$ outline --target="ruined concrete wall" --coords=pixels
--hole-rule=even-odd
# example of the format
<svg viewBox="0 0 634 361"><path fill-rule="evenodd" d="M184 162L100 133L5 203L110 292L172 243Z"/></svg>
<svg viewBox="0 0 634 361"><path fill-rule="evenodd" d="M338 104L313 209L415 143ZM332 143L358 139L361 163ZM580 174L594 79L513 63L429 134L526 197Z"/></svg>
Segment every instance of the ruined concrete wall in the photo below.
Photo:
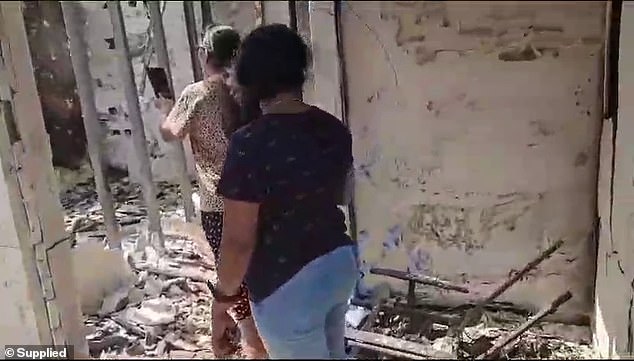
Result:
<svg viewBox="0 0 634 361"><path fill-rule="evenodd" d="M239 30L244 35L256 27L256 5L254 1L214 1L212 4L212 18L215 23L231 26Z"/></svg>
<svg viewBox="0 0 634 361"><path fill-rule="evenodd" d="M420 296L449 305L483 296L548 246L547 240L565 239L568 243L548 261L498 299L536 310L568 287L575 295L559 314L568 321L586 318L591 309L594 271L594 228L599 135L602 115L602 51L604 43L604 4L600 2L396 2L343 2L342 7L342 26L348 88L348 119L353 133L356 174L355 206L359 240L365 270L374 265L432 274L467 286L473 292L466 296L438 292L420 287ZM366 287L386 279L366 275ZM405 282L394 281L392 285L404 291Z"/></svg>
<svg viewBox="0 0 634 361"><path fill-rule="evenodd" d="M81 120L81 111L77 97L59 2L26 2L25 15L41 101L51 140L55 165L74 168L85 160L85 134ZM112 28L105 2L99 1L82 2L87 20L86 28L90 45L91 68L95 82L96 103L100 114L107 151L105 159L109 167L130 171L132 177L136 178L138 164L132 151L130 127L119 75L113 52ZM123 2L122 6L132 56L154 176L158 180L176 181L171 164L169 145L163 142L158 131L160 115L152 104L154 94L143 70L144 63L156 67L156 57L152 54L148 14L141 2ZM175 91L179 93L187 85L193 81L190 56L183 13L182 1L166 1L163 18L174 80ZM212 17L216 23L230 24L245 33L253 29L256 23L256 2L212 2ZM194 173L191 148L187 139L185 147L190 174ZM195 7L197 28L202 31L200 4L196 2ZM57 34L51 39L50 32Z"/></svg>
<svg viewBox="0 0 634 361"><path fill-rule="evenodd" d="M47 131L50 137L54 165L74 169L78 168L85 160L86 152L86 138L81 116L81 109L75 83L60 4L58 1L24 1L24 15L35 74Z"/></svg>
<svg viewBox="0 0 634 361"><path fill-rule="evenodd" d="M619 80L619 97L618 119L616 123L606 120L601 141L601 159L599 183L599 214L601 222L597 266L595 299L595 345L603 358L632 358L634 354L634 265L632 258L634 247L634 184L633 180L634 168L634 104L632 100L634 96L634 47L630 39L634 36L634 2L623 2L621 18L619 62L618 72ZM614 159L614 170L611 168Z"/></svg>
<svg viewBox="0 0 634 361"><path fill-rule="evenodd" d="M130 171L131 176L135 178L138 172L138 163L132 148L132 140L125 99L114 53L113 29L105 2L100 1L82 2L87 20L86 29L90 46L90 66L95 82L95 93L97 109L104 129L107 152L106 159L111 167ZM144 73L144 65L156 66L156 58L151 51L151 32L148 13L141 2L135 2L134 6L127 2L122 2L122 7L139 96L153 173L157 179L175 181L176 175L172 173L171 160L168 156L168 144L162 141L158 128L161 118L153 103L154 95L150 84ZM168 46L175 90L178 93L193 80L189 50L186 38L182 2L166 2L163 18ZM191 147L186 146L186 151L191 168Z"/></svg>
<svg viewBox="0 0 634 361"><path fill-rule="evenodd" d="M51 162L52 153L45 127L33 69L21 2L2 2L0 6L0 44L2 49L0 63L0 97L2 101L2 112L0 128L0 157L3 181L0 193L5 198L0 216L7 239L0 246L0 258L4 267L0 292L0 299L8 314L0 324L0 337L5 344L18 343L68 344L74 345L80 356L88 353L81 322L76 289L72 281L73 271L70 256L71 241L64 229L63 217L56 180Z"/></svg>
<svg viewBox="0 0 634 361"><path fill-rule="evenodd" d="M121 169L129 169L133 178L136 172L137 164L132 148L130 128L120 78L113 53L112 28L107 10L102 2L81 2L86 10L88 38L91 46L91 68L95 82L96 103L104 126L108 151L106 158L110 166ZM141 107L152 164L153 175L159 180L176 181L168 155L168 145L162 141L158 129L161 118L158 112L152 104L154 97L152 89L143 72L143 65L157 66L155 56L151 56L147 45L151 43L148 13L139 1L134 7L123 1L122 6L139 93ZM193 81L189 47L187 40L182 1L169 1L164 3L165 7L163 18L172 70L175 92L180 93L184 87ZM255 23L255 7L253 2L214 2L212 8L214 21L230 24L243 31L251 30ZM191 148L186 140L186 150L190 171L193 175ZM194 4L197 11L197 24L200 28L199 4Z"/></svg>
<svg viewBox="0 0 634 361"><path fill-rule="evenodd" d="M0 274L0 283L3 287L0 291L0 306L4 314L0 322L0 340L7 344L39 344L51 340L40 336L38 329L38 317L41 324L46 325L47 320L42 301L30 297L31 287L37 287L37 275L34 269L34 260L23 253L22 246L15 226L16 222L11 207L11 193L17 193L18 188L14 181L6 178L4 170L0 175L0 203L2 207L0 214L0 231L3 235L0 244L0 262L3 270ZM11 166L11 160L6 158L12 155L9 150L0 154L3 170ZM7 144L3 144L2 150L8 149Z"/></svg>

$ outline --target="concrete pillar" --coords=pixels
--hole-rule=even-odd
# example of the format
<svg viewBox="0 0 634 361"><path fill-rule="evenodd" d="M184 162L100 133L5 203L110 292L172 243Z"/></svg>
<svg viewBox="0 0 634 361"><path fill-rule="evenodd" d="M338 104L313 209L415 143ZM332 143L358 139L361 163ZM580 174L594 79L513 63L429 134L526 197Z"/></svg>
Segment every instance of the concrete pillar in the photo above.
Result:
<svg viewBox="0 0 634 361"><path fill-rule="evenodd" d="M203 79L203 76L200 62L197 53L197 48L199 43L198 36L199 31L198 31L195 8L193 1L183 1L183 8L184 16L187 32L188 44L190 48L190 55L192 66L193 77L195 81L199 81Z"/></svg>
<svg viewBox="0 0 634 361"><path fill-rule="evenodd" d="M140 167L139 172L144 200L147 208L150 236L157 236L159 240L159 247L163 249L163 237L160 222L160 211L158 201L156 195L156 189L152 179L151 164L148 153L144 126L139 103L133 68L130 59L129 49L123 15L119 1L108 1L107 4L113 28L115 46L119 68L119 74L123 83L128 110L132 133L134 150L137 159L137 163Z"/></svg>
<svg viewBox="0 0 634 361"><path fill-rule="evenodd" d="M212 24L213 24L213 18L212 14L211 1L206 1L202 0L204 1L200 1L200 5L202 18L202 28L204 29L208 26Z"/></svg>
<svg viewBox="0 0 634 361"><path fill-rule="evenodd" d="M596 280L595 284L594 341L597 350L602 358L621 359L631 359L634 355L634 282L634 210L634 187L632 187L632 174L634 174L634 104L631 100L634 96L634 43L630 40L634 33L634 3L625 0L622 4L620 24L619 49L611 49L607 51L618 51L618 95L611 91L607 94L612 97L618 96L618 114L610 114L611 119L605 119L601 139L599 183L598 188L598 209L600 221L598 243ZM611 83L605 88L610 89Z"/></svg>
<svg viewBox="0 0 634 361"><path fill-rule="evenodd" d="M289 1L263 1L261 2L263 18L263 24L271 24L278 23L288 25L291 23L289 7Z"/></svg>
<svg viewBox="0 0 634 361"><path fill-rule="evenodd" d="M310 29L309 1L295 1L295 7L297 30L311 51L312 52L311 36ZM312 70L312 63L306 73L306 80L303 89L303 100L312 105L315 95L313 68Z"/></svg>
<svg viewBox="0 0 634 361"><path fill-rule="evenodd" d="M64 229L63 215L55 176L52 168L50 143L45 128L33 70L22 10L22 3L17 1L0 3L0 38L2 53L0 68L0 96L2 103L0 134L0 159L2 171L0 177L0 229L3 235L0 245L0 264L4 265L0 277L0 306L4 313L0 320L0 339L3 344L72 344L81 355L87 355L87 346L84 338L77 291L72 280L73 274L70 253L70 239Z"/></svg>
<svg viewBox="0 0 634 361"><path fill-rule="evenodd" d="M312 68L314 87L313 99L307 100L336 116L341 119L343 115L342 106L342 97L341 86L342 82L340 58L337 47L337 39L336 20L334 15L335 1L309 1L309 7L310 31L312 51Z"/></svg>
<svg viewBox="0 0 634 361"><path fill-rule="evenodd" d="M171 70L169 56L166 42L160 5L160 1L149 1L148 4L152 28L154 47L158 61L158 65L166 71L171 92L175 96ZM178 173L178 177L186 220L189 222L194 218L194 208L192 198L192 188L190 179L187 170L187 161L182 141L171 145L171 151L173 156L172 161L174 165L174 169Z"/></svg>
<svg viewBox="0 0 634 361"><path fill-rule="evenodd" d="M304 101L317 106L334 115L347 124L343 97L345 93L344 60L339 50L337 21L334 1L308 1L308 31L312 56L311 68L304 89ZM348 206L341 207L345 215L349 234L354 238L356 237L356 226L353 195ZM348 181L348 194L354 194L354 173L351 169ZM298 31L303 26L300 20L301 11L298 11Z"/></svg>
<svg viewBox="0 0 634 361"><path fill-rule="evenodd" d="M85 25L85 18L81 12L82 8L79 3L68 1L61 2L67 34L69 39L71 58L81 104L84 126L86 133L88 151L94 175L96 188L104 219L108 244L112 250L121 248L120 236L116 220L113 201L110 189L104 170L104 158L105 154L104 141L104 135L98 117L93 87L93 79L89 66L88 47L85 37L86 32Z"/></svg>

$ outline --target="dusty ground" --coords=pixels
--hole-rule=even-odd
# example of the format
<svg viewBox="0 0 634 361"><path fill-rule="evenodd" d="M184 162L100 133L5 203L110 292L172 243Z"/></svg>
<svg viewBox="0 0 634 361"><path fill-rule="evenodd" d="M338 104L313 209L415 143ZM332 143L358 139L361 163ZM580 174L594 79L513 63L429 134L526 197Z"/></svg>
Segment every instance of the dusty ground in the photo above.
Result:
<svg viewBox="0 0 634 361"><path fill-rule="evenodd" d="M215 278L213 262L198 227L184 224L182 208L178 204L178 186L159 183L159 195L164 221L166 253L161 255L152 247L138 247L139 239L147 241L143 229L145 225L145 210L141 204L139 188L129 184L126 177L111 181L112 192L116 201L117 217L124 230L123 250L133 276L131 281L112 291L104 300L100 308L85 316L88 342L91 356L98 358L150 357L165 358L213 358L210 348L210 294L203 280ZM505 335L527 319L527 313L499 309L487 311L479 324L466 328L461 340L447 336L447 325L440 323L414 322L408 317L387 310L380 311L366 330L429 345L435 349L450 352L461 358L474 358L485 350L500 337ZM596 357L590 346L591 338L589 327L542 324L525 334L507 348L504 357L511 359L539 358L548 359L586 359ZM84 242L102 242L105 235L99 207L93 185L86 174L71 174L67 172L59 174L62 191L61 199L66 212L67 229L75 235L78 247ZM362 351L356 354L358 358L387 358L372 352ZM452 317L451 311L436 307L430 310ZM234 357L241 358L239 351ZM365 315L369 310L360 310Z"/></svg>
<svg viewBox="0 0 634 361"><path fill-rule="evenodd" d="M203 280L215 278L213 262L207 249L200 247L201 229L184 224L182 208L178 204L178 187L166 184L158 184L164 220L165 242L166 253L161 255L151 246L139 249L137 240L147 238L144 232L146 213L140 202L140 189L130 185L126 178L111 182L112 192L116 201L117 217L123 228L124 237L122 247L135 279L115 290L106 298L98 311L84 316L90 353L92 357L102 358L147 357L170 358L214 358L210 346L210 307L211 297ZM76 246L80 247L85 242L102 242L105 236L100 209L92 183L75 177L72 187L62 183L61 201L66 211L65 219L68 231L75 233Z"/></svg>

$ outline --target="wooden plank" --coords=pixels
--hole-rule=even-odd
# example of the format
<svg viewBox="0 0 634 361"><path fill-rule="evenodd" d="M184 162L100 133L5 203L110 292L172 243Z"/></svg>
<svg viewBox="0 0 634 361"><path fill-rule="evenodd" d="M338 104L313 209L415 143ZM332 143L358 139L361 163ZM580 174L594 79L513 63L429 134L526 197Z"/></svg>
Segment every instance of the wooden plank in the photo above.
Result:
<svg viewBox="0 0 634 361"><path fill-rule="evenodd" d="M412 274L412 273L396 270L381 268L371 268L370 273L399 279L427 285L449 290L451 290L463 293L469 293L469 290L467 288L433 277L422 275Z"/></svg>
<svg viewBox="0 0 634 361"><path fill-rule="evenodd" d="M452 325L456 323L461 321L461 316L457 314L450 314L438 311L419 309L421 308L413 308L398 302L388 302L383 305L383 309L390 310L395 313L402 314L407 316L414 317L420 316L424 318L433 322L448 325Z"/></svg>
<svg viewBox="0 0 634 361"><path fill-rule="evenodd" d="M548 315L553 314L563 304L571 299L572 295L570 291L566 291L555 299L549 304L515 330L500 340L496 342L494 346L493 346L476 359L486 359L497 358L501 350L508 344L516 339L533 326Z"/></svg>
<svg viewBox="0 0 634 361"><path fill-rule="evenodd" d="M348 340L348 345L357 348L369 350L388 355L400 358L407 359L428 359L425 357L418 355L406 352L391 349L369 344L364 343L352 340Z"/></svg>
<svg viewBox="0 0 634 361"><path fill-rule="evenodd" d="M104 169L105 149L103 135L96 106L93 85L93 78L90 71L87 42L85 38L87 31L82 20L81 7L80 3L69 1L62 1L61 5L65 23L67 35L69 39L71 59L81 104L83 122L86 133L88 152L94 174L97 195L102 209L108 244L111 249L121 249L121 239L115 213L113 199Z"/></svg>
<svg viewBox="0 0 634 361"><path fill-rule="evenodd" d="M387 348L394 350L406 352L416 355L428 358L441 359L453 359L456 357L449 353L433 349L432 345L427 345L400 339L393 337L370 332L357 330L347 327L346 326L345 335L346 338L360 343Z"/></svg>

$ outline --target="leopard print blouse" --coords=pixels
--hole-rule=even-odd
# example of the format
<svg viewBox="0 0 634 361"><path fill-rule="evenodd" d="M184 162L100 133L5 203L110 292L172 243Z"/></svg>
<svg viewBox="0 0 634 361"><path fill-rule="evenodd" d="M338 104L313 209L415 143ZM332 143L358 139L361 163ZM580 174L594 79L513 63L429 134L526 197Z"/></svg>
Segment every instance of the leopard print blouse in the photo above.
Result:
<svg viewBox="0 0 634 361"><path fill-rule="evenodd" d="M224 209L222 197L216 194L216 187L221 175L228 145L227 135L229 128L234 128L239 115L239 109L225 77L218 76L187 85L167 117L167 121L185 134L189 134L196 167L200 182L201 210L207 212L220 212Z"/></svg>

